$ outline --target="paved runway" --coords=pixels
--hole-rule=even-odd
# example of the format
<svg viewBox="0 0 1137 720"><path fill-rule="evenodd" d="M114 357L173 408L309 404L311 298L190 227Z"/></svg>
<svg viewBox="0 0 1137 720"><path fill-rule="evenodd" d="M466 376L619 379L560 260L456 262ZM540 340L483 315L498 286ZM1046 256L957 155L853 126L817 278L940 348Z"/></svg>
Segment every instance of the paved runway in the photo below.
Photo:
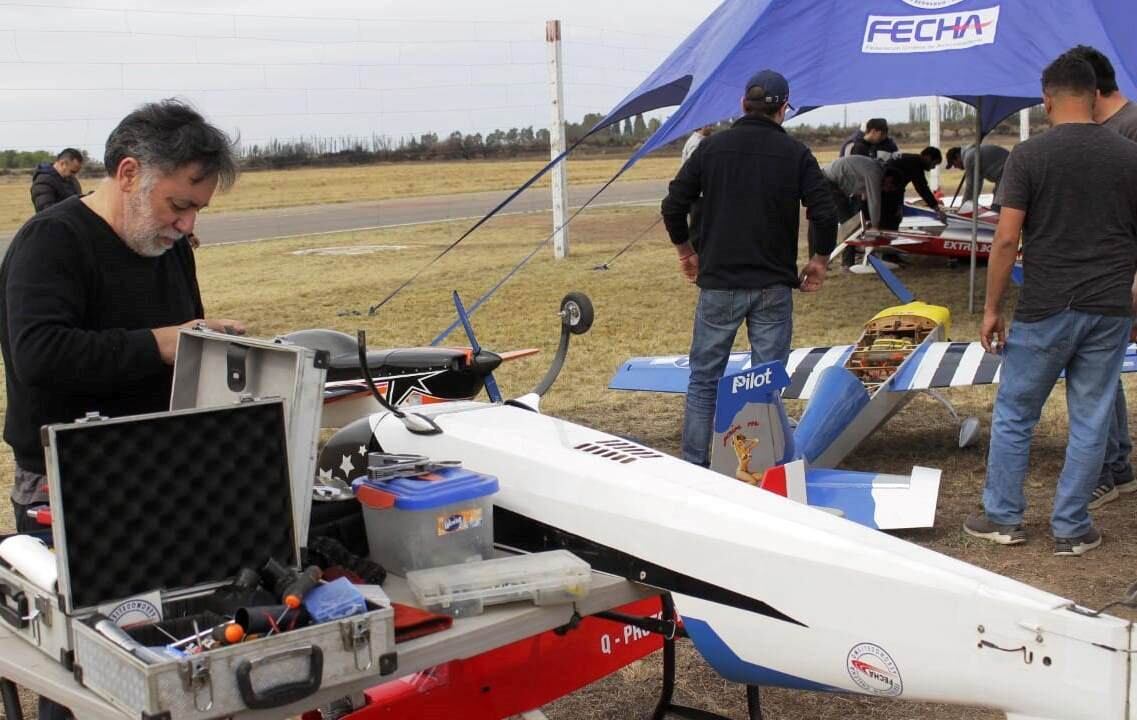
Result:
<svg viewBox="0 0 1137 720"><path fill-rule="evenodd" d="M281 237L362 230L462 219L477 220L508 195L507 191L483 192L306 206L264 210L203 214L197 224L196 233L203 244L247 242ZM666 193L667 180L617 182L598 198L591 207L621 204L658 203ZM501 212L510 213L548 211L551 206L550 190L546 188L530 188ZM598 190L598 186L570 186L569 201L571 207L577 207ZM0 232L0 254L5 250L14 231Z"/></svg>

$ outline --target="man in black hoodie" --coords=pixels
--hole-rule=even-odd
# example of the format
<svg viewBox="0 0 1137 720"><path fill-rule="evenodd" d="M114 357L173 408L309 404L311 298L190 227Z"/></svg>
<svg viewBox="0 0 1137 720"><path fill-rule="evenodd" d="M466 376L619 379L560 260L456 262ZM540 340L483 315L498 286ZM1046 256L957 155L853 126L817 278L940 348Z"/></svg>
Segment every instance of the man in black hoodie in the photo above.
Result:
<svg viewBox="0 0 1137 720"><path fill-rule="evenodd" d="M77 177L82 167L84 160L82 153L75 148L66 148L59 153L53 163L39 163L33 176L31 191L31 197L36 213L71 196L81 194L81 187Z"/></svg>
<svg viewBox="0 0 1137 720"><path fill-rule="evenodd" d="M682 275L700 288L695 314L682 445L683 459L707 467L717 384L722 375L738 328L746 320L753 364L788 359L792 329L792 288L807 292L819 290L825 279L828 256L836 244L837 212L828 184L810 150L781 128L789 103L789 86L783 75L765 69L749 78L741 104L745 115L730 128L703 140L671 183L661 211L669 236L677 251ZM799 276L797 266L800 207L804 202L813 224L811 258ZM702 198L698 252L690 245L687 215L693 202Z"/></svg>

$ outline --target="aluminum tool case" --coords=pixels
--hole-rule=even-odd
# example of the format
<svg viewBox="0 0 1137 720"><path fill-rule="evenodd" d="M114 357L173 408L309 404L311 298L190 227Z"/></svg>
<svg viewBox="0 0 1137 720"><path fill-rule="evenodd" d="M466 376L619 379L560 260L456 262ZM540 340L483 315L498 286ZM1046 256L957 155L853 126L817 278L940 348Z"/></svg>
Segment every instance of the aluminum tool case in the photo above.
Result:
<svg viewBox="0 0 1137 720"><path fill-rule="evenodd" d="M292 493L299 545L306 546L311 507L312 487L316 472L324 386L329 360L328 353L277 340L270 340L231 335L204 329L182 329L176 353L170 410L228 405L244 397L260 398L279 397L284 400L289 450L289 463L293 485Z"/></svg>
<svg viewBox="0 0 1137 720"><path fill-rule="evenodd" d="M43 613L18 632L33 642L34 626L40 626L41 650L70 661L75 677L87 688L134 716L172 720L206 720L298 701L321 689L371 676L378 678L395 670L393 611L389 608L220 648L184 659L147 664L94 630L86 621L104 604L159 591L166 621L200 611L208 594L232 578L240 567L260 568L270 556L292 567L299 565L282 399L242 402L225 407L185 410L50 426L44 430L53 514L53 533L59 570L58 595L50 599L51 626L46 626ZM19 575L6 571L0 581ZM41 591L26 602L37 604Z"/></svg>

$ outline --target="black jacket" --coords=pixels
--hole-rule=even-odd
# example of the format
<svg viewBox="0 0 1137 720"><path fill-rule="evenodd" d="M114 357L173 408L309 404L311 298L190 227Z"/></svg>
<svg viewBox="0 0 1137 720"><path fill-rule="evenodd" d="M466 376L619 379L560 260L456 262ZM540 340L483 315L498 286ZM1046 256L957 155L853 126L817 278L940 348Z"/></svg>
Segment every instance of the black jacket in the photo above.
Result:
<svg viewBox="0 0 1137 720"><path fill-rule="evenodd" d="M797 257L800 205L805 204L817 231L818 247L811 248L811 254L829 254L836 245L837 211L818 163L805 145L788 135L781 126L763 117L745 116L726 131L716 133L702 142L669 185L669 193L662 203L661 212L672 243L679 245L689 239L687 215L692 204L701 197L698 287L710 289L742 288L757 289L779 284L798 286Z"/></svg>
<svg viewBox="0 0 1137 720"><path fill-rule="evenodd" d="M62 177L51 162L39 163L34 173L31 188L31 198L36 211L38 212L73 195L81 195L81 189L78 179L74 176Z"/></svg>
<svg viewBox="0 0 1137 720"><path fill-rule="evenodd" d="M875 160L879 159L877 153L882 151L892 153L899 152L899 148L891 137L887 137L879 143L868 143L865 139L863 131L859 130L845 141L839 153L840 158L850 155L861 155L873 158Z"/></svg>
<svg viewBox="0 0 1137 720"><path fill-rule="evenodd" d="M905 153L889 161L884 166L882 193L898 193L902 195L908 183L911 183L919 195L930 208L937 208L939 203L931 190L926 178L922 156L915 154Z"/></svg>

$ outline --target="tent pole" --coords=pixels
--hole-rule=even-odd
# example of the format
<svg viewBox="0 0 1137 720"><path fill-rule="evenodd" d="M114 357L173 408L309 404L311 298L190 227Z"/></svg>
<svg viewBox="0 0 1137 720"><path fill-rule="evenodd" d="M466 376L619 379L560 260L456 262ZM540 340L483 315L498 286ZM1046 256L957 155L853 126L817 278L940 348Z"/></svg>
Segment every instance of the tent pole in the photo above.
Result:
<svg viewBox="0 0 1137 720"><path fill-rule="evenodd" d="M977 243L979 210L978 201L981 179L981 158L980 148L983 137L982 128L982 96L977 99L976 112L976 140L975 144L972 193L972 231L970 255L969 302L969 313L974 314L975 310L975 283L977 264Z"/></svg>

